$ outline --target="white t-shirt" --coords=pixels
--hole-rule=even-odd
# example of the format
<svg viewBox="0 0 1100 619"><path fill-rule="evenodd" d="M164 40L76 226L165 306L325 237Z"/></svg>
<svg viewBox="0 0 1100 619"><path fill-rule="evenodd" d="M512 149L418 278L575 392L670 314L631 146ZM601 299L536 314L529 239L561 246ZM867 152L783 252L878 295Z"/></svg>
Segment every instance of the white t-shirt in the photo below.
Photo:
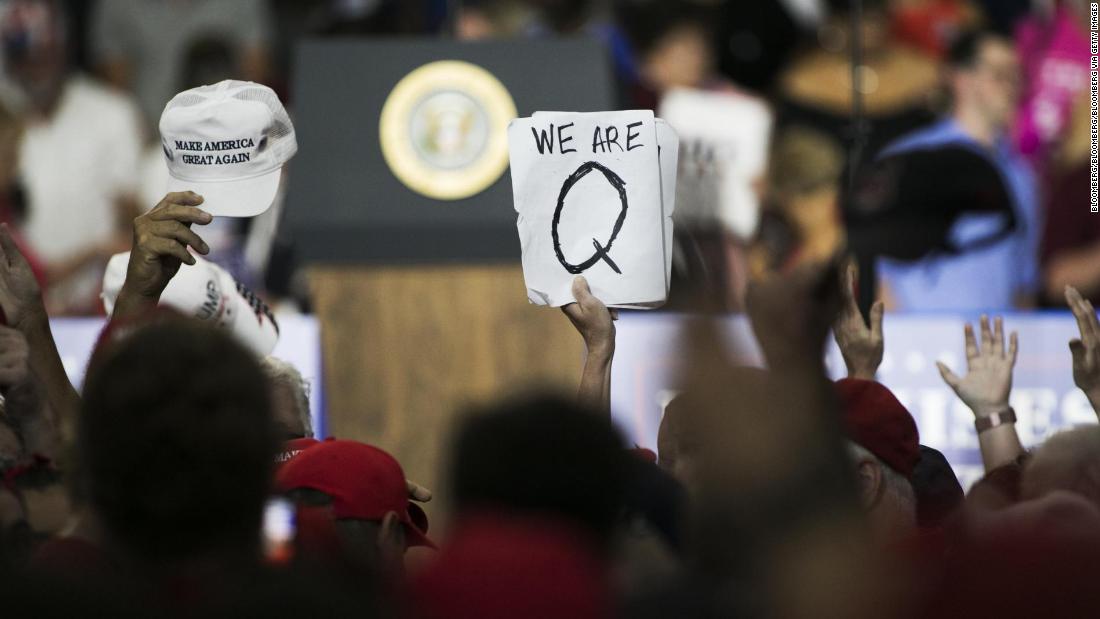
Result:
<svg viewBox="0 0 1100 619"><path fill-rule="evenodd" d="M55 113L48 119L32 120L28 123L20 149L20 169L28 200L28 213L25 230L27 240L41 258L47 261L60 260L109 240L117 225L116 203L118 198L134 194L138 183L138 166L142 143L142 132L138 108L127 96L82 76L73 76L68 79ZM62 304L97 295L96 286L103 272L75 275ZM83 281L96 283L90 290Z"/></svg>

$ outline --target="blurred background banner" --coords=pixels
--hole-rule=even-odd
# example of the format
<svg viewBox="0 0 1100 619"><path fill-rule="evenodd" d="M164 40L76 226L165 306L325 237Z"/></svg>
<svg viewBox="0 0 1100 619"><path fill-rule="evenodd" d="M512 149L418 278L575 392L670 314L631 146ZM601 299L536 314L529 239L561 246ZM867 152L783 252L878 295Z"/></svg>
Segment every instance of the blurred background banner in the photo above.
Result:
<svg viewBox="0 0 1100 619"><path fill-rule="evenodd" d="M595 111L613 108L613 83L606 51L594 40L493 41L468 45L435 39L393 41L312 40L299 46L293 90L300 147L289 189L286 222L301 264L348 263L517 262L519 255L504 132L510 119L540 110Z"/></svg>
<svg viewBox="0 0 1100 619"><path fill-rule="evenodd" d="M888 314L883 324L887 348L878 377L912 413L918 423L921 443L943 451L966 488L982 475L982 463L971 413L942 380L934 362L942 361L957 373L965 370L963 327L967 319L976 324L978 317L944 313L914 314ZM1046 312L1029 314L1010 314L1005 317L1005 330L1019 332L1019 355L1014 375L1011 403L1019 418L1017 429L1024 446L1035 446L1057 430L1084 423L1096 423L1096 416L1083 393L1073 385L1068 340L1078 336L1076 323L1069 314ZM657 431L664 406L674 396L679 358L678 336L688 317L681 314L649 314L625 313L617 323L616 359L612 379L612 410L619 425L631 442L655 450ZM745 364L763 366L748 320L740 316L723 319L729 348ZM838 349L830 339L826 365L833 379L844 377L846 370Z"/></svg>
<svg viewBox="0 0 1100 619"><path fill-rule="evenodd" d="M320 342L320 329L317 320L311 316L288 315L279 317L280 339L272 355L290 363L298 369L309 386L311 414L315 436L322 437L327 436L327 425L325 417L325 403ZM102 318L54 318L50 324L58 349L69 378L78 389L82 386L88 361L105 322Z"/></svg>

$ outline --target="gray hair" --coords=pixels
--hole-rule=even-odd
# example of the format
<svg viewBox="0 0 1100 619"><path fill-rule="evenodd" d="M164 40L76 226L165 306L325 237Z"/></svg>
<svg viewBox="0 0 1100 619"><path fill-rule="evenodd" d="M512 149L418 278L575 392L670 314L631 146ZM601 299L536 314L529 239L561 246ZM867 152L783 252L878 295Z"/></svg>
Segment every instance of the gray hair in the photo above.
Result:
<svg viewBox="0 0 1100 619"><path fill-rule="evenodd" d="M281 386L286 387L294 397L295 410L304 430L305 436L312 437L313 433L309 402L310 385L293 365L285 361L272 356L267 356L262 361L262 368L269 381L276 387Z"/></svg>
<svg viewBox="0 0 1100 619"><path fill-rule="evenodd" d="M891 501L907 514L912 514L915 522L917 506L915 491L910 481L885 463L871 452L862 446L848 440L847 445L850 456L857 463L862 460L869 460L873 462L881 469L884 486L884 497Z"/></svg>
<svg viewBox="0 0 1100 619"><path fill-rule="evenodd" d="M1034 453L1024 470L1021 485L1022 496L1026 499L1039 498L1050 492L1058 490L1071 492L1083 497L1100 507L1100 426L1089 424L1062 431L1048 438Z"/></svg>

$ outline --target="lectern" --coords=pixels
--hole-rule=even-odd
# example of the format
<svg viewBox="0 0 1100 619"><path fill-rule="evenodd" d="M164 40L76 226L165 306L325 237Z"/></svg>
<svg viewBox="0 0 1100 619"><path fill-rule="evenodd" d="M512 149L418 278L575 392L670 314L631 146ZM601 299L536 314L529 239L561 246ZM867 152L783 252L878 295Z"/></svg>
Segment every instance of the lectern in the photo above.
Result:
<svg viewBox="0 0 1100 619"><path fill-rule="evenodd" d="M597 111L613 107L613 82L605 49L591 40L538 40L473 43L409 39L382 41L346 40L307 41L298 48L292 95L299 150L290 170L285 221L299 262L307 267L315 311L321 323L330 433L379 445L397 455L410 479L441 490L443 457L456 416L467 405L533 385L575 389L584 347L560 312L528 305L519 262L520 252L507 165L506 122L542 110ZM445 505L438 498L427 505L430 515L440 515Z"/></svg>

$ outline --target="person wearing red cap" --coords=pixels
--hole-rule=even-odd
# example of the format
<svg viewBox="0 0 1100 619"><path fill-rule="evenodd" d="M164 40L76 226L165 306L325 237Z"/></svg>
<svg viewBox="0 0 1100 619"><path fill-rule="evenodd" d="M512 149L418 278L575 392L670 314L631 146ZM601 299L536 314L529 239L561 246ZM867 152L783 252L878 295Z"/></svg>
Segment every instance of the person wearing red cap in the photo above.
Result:
<svg viewBox="0 0 1100 619"><path fill-rule="evenodd" d="M427 518L423 511L410 500L408 486L400 464L388 453L376 447L352 440L326 440L303 450L281 467L276 474L276 486L301 505L312 507L327 507L338 529L343 552L352 559L391 574L403 574L403 557L407 548L414 546L434 547L434 543L426 536Z"/></svg>
<svg viewBox="0 0 1100 619"><path fill-rule="evenodd" d="M410 619L455 619L466 618L489 619L599 619L614 616L610 580L602 559L577 531L556 520L487 511L466 514L456 525L453 533L436 559L421 572L414 574L408 587L406 616Z"/></svg>
<svg viewBox="0 0 1100 619"><path fill-rule="evenodd" d="M268 380L272 404L272 411L277 426L285 441L283 447L276 456L275 463L280 465L290 460L306 448L319 444L320 441L314 438L310 411L309 386L298 370L292 364L272 356L267 356L262 360L261 365Z"/></svg>
<svg viewBox="0 0 1100 619"><path fill-rule="evenodd" d="M850 451L855 461L859 487L861 504L868 517L872 533L880 542L887 543L901 539L913 532L916 525L916 497L910 480L920 456L917 426L911 414L886 387L874 381L855 378L844 378L835 383Z"/></svg>

